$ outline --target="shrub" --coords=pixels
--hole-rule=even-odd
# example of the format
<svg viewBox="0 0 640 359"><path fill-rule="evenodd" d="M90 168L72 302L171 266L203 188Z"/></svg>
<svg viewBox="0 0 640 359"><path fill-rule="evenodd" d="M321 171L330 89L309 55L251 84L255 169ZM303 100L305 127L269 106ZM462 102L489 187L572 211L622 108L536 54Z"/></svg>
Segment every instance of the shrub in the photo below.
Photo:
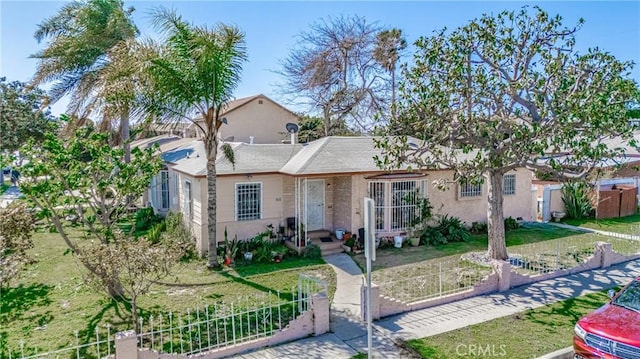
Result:
<svg viewBox="0 0 640 359"><path fill-rule="evenodd" d="M516 229L520 228L520 223L515 219L511 217L509 217L504 219L504 227L505 231L515 230Z"/></svg>
<svg viewBox="0 0 640 359"><path fill-rule="evenodd" d="M447 243L447 238L442 234L438 228L434 227L427 227L423 234L421 238L421 244L426 245L434 245L443 244Z"/></svg>
<svg viewBox="0 0 640 359"><path fill-rule="evenodd" d="M164 222L166 229L163 240L172 242L181 252L181 261L186 261L194 259L197 259L197 254L195 248L195 241L189 229L184 223L182 214L170 212L167 215Z"/></svg>
<svg viewBox="0 0 640 359"><path fill-rule="evenodd" d="M445 237L447 242L457 242L466 241L470 239L470 234L464 223L460 218L451 216L445 214L439 218L435 228Z"/></svg>
<svg viewBox="0 0 640 359"><path fill-rule="evenodd" d="M163 221L161 222L156 224L151 227L147 233L147 238L151 243L156 244L160 242L162 233L166 230L166 223L167 222Z"/></svg>
<svg viewBox="0 0 640 359"><path fill-rule="evenodd" d="M321 250L319 246L315 244L308 244L310 245L306 246L302 254L303 258L314 259L318 259L322 257L322 255Z"/></svg>
<svg viewBox="0 0 640 359"><path fill-rule="evenodd" d="M142 208L138 210L135 214L135 229L139 231L143 231L148 229L154 224L159 222L160 218L154 212L153 208L147 207L146 208Z"/></svg>
<svg viewBox="0 0 640 359"><path fill-rule="evenodd" d="M565 208L567 217L577 219L588 217L592 209L592 204L589 197L587 185L581 182L570 182L564 184L562 188L562 198Z"/></svg>
<svg viewBox="0 0 640 359"><path fill-rule="evenodd" d="M469 232L472 234L486 234L488 231L488 226L486 222L472 222L472 224L470 228L469 227Z"/></svg>

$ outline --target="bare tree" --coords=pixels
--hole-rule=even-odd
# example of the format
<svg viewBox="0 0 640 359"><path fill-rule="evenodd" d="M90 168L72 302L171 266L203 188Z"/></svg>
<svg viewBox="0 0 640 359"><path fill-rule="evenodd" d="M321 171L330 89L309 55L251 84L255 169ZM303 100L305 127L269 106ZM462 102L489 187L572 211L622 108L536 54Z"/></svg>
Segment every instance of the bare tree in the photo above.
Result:
<svg viewBox="0 0 640 359"><path fill-rule="evenodd" d="M306 99L312 113L316 113L323 119L325 135L332 135L337 124L344 120L349 125L366 131L370 127L373 117L384 105L384 91L387 86L384 68L374 58L376 38L381 29L375 24L369 23L363 18L355 16L349 17L344 16L320 21L311 25L309 31L301 33L299 42L286 59L282 60L280 74L285 78L284 93L294 96L298 101L301 97Z"/></svg>

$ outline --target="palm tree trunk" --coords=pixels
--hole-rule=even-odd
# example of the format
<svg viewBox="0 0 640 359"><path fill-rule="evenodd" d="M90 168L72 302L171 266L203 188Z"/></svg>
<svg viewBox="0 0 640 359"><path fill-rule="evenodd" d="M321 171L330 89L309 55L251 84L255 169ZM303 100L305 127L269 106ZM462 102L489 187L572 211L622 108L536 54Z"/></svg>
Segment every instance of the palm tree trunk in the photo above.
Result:
<svg viewBox="0 0 640 359"><path fill-rule="evenodd" d="M121 117L121 137L123 145L124 151L125 151L124 158L125 163L130 163L131 157L131 151L129 141L130 137L129 111L127 107Z"/></svg>
<svg viewBox="0 0 640 359"><path fill-rule="evenodd" d="M394 65L391 71L391 79L392 93L391 102L392 116L392 120L396 120L396 109L395 105L396 101L396 92L395 71L395 65Z"/></svg>
<svg viewBox="0 0 640 359"><path fill-rule="evenodd" d="M207 224L208 234L208 262L207 266L210 268L216 268L220 266L217 259L217 242L216 233L217 215L216 211L217 203L217 198L216 177L217 173L216 169L217 145L216 135L208 134L205 138L205 148L208 154L207 161L207 186L208 190L207 205L208 220Z"/></svg>
<svg viewBox="0 0 640 359"><path fill-rule="evenodd" d="M491 259L504 260L508 258L505 238L502 185L503 175L501 172L493 171L488 171L488 210L487 214L488 232L488 255Z"/></svg>

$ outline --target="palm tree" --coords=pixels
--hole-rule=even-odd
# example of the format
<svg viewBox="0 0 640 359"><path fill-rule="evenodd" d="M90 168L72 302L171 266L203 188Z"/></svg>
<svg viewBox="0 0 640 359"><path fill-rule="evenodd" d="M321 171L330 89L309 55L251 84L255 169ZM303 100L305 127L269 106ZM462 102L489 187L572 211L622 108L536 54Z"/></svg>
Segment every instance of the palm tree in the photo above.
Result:
<svg viewBox="0 0 640 359"><path fill-rule="evenodd" d="M396 69L396 65L399 59L401 53L407 46L406 40L402 36L402 31L396 28L380 31L376 37L376 45L373 56L376 61L386 70L391 74L392 98L391 97L392 119L396 118L395 108L396 90L396 80L395 75Z"/></svg>
<svg viewBox="0 0 640 359"><path fill-rule="evenodd" d="M232 98L233 92L239 83L242 65L247 59L247 54L244 34L236 27L220 24L210 28L190 25L174 12L160 7L153 15L154 23L160 32L166 36L164 43L157 45L151 41L146 46L153 55L148 57L146 69L149 75L149 82L145 87L148 91L148 107L157 118L163 122L175 122L185 119L197 125L203 133L203 140L207 154L208 214L208 267L217 267L216 236L216 159L219 145L218 134L222 121L219 114ZM195 121L196 116L204 120L202 126ZM228 156L230 147L223 147L224 154Z"/></svg>
<svg viewBox="0 0 640 359"><path fill-rule="evenodd" d="M30 56L40 60L31 84L33 86L54 82L49 94L52 104L70 94L70 103L67 109L68 113L79 118L87 118L93 111L100 111L100 105L105 103L96 94L104 91L96 91L105 70L112 62L109 53L123 41L134 39L138 32L131 18L133 8L124 9L123 0L86 0L67 3L52 17L39 24L34 36L38 42L50 38L48 47ZM121 136L126 148L125 161L129 161L128 141L129 135L129 109L125 106L118 111L120 118ZM108 118L103 126L112 120Z"/></svg>

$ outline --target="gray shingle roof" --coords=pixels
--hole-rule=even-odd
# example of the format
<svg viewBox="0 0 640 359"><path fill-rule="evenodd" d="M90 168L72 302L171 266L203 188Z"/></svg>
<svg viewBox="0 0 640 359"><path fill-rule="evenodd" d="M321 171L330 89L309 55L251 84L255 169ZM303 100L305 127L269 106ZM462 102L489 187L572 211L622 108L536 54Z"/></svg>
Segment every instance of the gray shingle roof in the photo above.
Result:
<svg viewBox="0 0 640 359"><path fill-rule="evenodd" d="M283 166L280 172L293 175L303 175L337 173L367 172L380 171L374 160L374 156L381 154L381 150L374 147L373 137L334 137L326 137L312 142L301 149L287 164Z"/></svg>

